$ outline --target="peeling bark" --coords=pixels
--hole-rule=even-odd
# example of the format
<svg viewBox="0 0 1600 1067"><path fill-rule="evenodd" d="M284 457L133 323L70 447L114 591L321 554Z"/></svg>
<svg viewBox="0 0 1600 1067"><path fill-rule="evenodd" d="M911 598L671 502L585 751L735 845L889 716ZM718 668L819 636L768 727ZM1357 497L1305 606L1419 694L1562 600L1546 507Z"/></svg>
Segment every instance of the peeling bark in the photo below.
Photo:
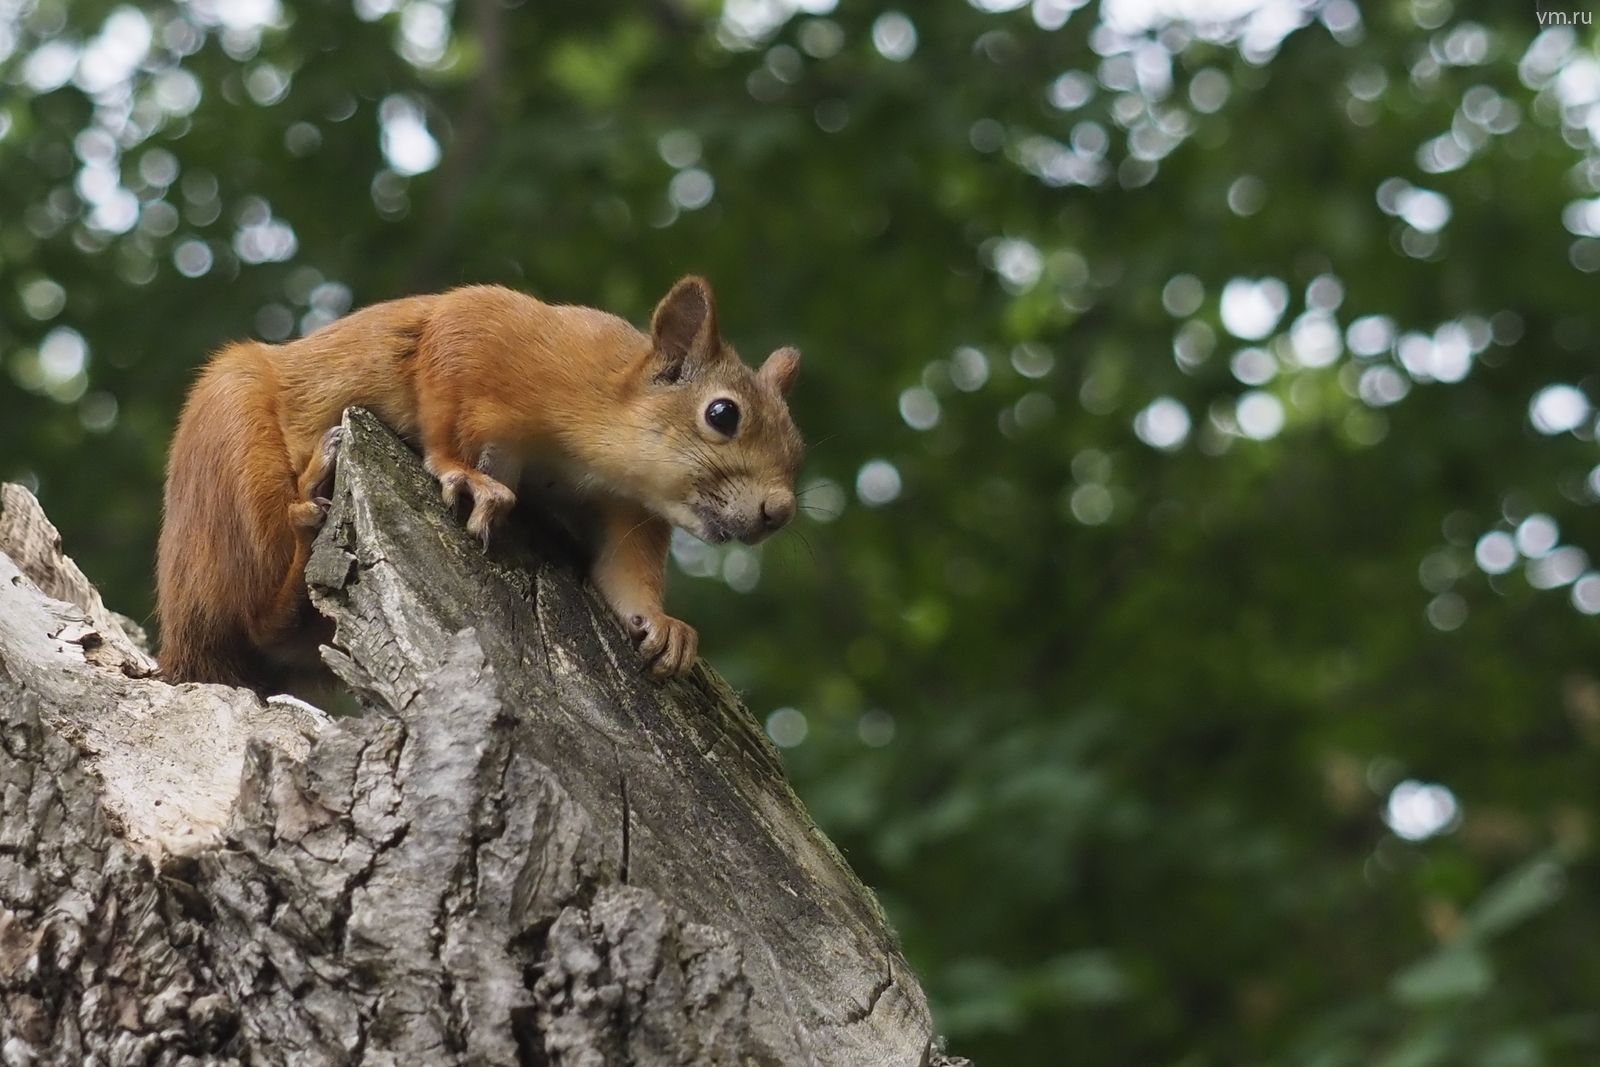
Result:
<svg viewBox="0 0 1600 1067"><path fill-rule="evenodd" d="M956 1063L939 1053L925 999L874 899L807 817L752 715L708 667L658 689L643 677L633 649L550 534L505 539L486 555L443 507L413 454L368 415L350 412L331 516L307 569L314 602L337 626L324 658L367 710L341 719L221 686L168 686L152 678L139 640L75 571L31 496L8 485L0 514L0 1064L93 1063L680 1065Z"/></svg>

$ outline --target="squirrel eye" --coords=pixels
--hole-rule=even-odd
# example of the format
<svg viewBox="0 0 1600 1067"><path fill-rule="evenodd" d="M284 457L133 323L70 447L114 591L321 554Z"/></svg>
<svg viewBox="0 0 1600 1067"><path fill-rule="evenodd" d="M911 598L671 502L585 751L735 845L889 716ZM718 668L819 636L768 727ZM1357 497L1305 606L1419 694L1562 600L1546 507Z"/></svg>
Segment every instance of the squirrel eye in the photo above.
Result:
<svg viewBox="0 0 1600 1067"><path fill-rule="evenodd" d="M732 437L737 431L740 415L739 407L730 399L720 398L711 402L706 409L704 416L707 425L725 436Z"/></svg>

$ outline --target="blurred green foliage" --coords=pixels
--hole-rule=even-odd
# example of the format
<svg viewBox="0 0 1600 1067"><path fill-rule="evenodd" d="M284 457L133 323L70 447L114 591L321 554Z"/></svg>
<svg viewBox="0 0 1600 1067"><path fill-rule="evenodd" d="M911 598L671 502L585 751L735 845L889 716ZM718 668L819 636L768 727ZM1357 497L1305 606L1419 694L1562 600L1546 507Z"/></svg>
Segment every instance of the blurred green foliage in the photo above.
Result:
<svg viewBox="0 0 1600 1067"><path fill-rule="evenodd" d="M291 336L359 304L464 282L497 281L643 318L677 274L698 270L714 280L727 335L753 359L787 341L808 353L794 407L811 440L804 521L760 553L680 543L672 602L785 746L798 790L890 910L956 1049L997 1064L1535 1067L1600 1059L1600 906L1594 845L1600 693L1595 657L1600 531L1593 404L1600 399L1600 71L1592 25L1548 28L1532 4L1239 0L876 3L809 0L502 5L484 0L198 0L130 6L98 0L0 0L0 473L34 484L73 552L119 609L148 612L164 444L193 369L226 338Z"/></svg>

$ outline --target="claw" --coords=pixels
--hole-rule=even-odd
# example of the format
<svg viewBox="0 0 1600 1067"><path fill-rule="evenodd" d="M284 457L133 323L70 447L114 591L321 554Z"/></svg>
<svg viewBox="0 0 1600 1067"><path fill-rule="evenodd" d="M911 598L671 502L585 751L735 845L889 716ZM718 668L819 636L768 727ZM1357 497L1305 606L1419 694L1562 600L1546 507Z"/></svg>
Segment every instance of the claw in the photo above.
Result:
<svg viewBox="0 0 1600 1067"><path fill-rule="evenodd" d="M489 548L492 535L501 518L510 509L499 496L485 496L477 498L467 522L467 531L482 541L485 551Z"/></svg>
<svg viewBox="0 0 1600 1067"><path fill-rule="evenodd" d="M332 494L337 468L337 457L342 444L343 426L334 426L324 434L319 445L319 461L323 469L318 481L311 487L310 496L314 502L326 508L325 500Z"/></svg>
<svg viewBox="0 0 1600 1067"><path fill-rule="evenodd" d="M324 434L320 444L320 450L324 459L331 461L335 458L341 446L344 433L343 426L335 425Z"/></svg>
<svg viewBox="0 0 1600 1067"><path fill-rule="evenodd" d="M698 634L694 629L681 621L663 614L652 617L635 614L626 618L625 624L645 663L647 674L658 683L685 672L693 665L698 642Z"/></svg>
<svg viewBox="0 0 1600 1067"><path fill-rule="evenodd" d="M656 661L665 649L668 640L666 626L653 626L646 622L641 634L639 648L641 655L648 661Z"/></svg>
<svg viewBox="0 0 1600 1067"><path fill-rule="evenodd" d="M513 491L495 479L477 470L456 466L435 474L439 482L441 497L447 508L458 513L464 495L470 499L471 507L467 517L466 527L469 534L481 541L485 552L489 549L494 529L502 518L515 506L516 497ZM430 458L424 462L431 474L438 471L445 461Z"/></svg>
<svg viewBox="0 0 1600 1067"><path fill-rule="evenodd" d="M327 515L327 508L313 501L302 501L291 506L289 510L290 519L293 525L313 533L325 523Z"/></svg>
<svg viewBox="0 0 1600 1067"><path fill-rule="evenodd" d="M461 490L467 481L465 471L450 471L440 478L441 497L447 506L453 509L457 506L460 496Z"/></svg>

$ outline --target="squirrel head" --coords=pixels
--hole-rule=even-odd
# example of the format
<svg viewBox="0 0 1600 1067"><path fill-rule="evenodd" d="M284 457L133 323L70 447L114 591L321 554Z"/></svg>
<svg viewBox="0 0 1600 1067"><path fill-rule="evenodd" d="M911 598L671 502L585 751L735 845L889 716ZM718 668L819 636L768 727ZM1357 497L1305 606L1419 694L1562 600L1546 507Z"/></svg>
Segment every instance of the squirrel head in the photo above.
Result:
<svg viewBox="0 0 1600 1067"><path fill-rule="evenodd" d="M720 337L711 287L700 277L688 276L676 283L655 309L651 324L650 350L641 372L634 416L635 425L652 428L633 443L646 504L673 523L707 542L720 543L735 539L752 544L781 528L796 512L794 483L803 455L803 443L785 400L796 379L801 354L789 346L774 351L757 370L748 367Z"/></svg>

